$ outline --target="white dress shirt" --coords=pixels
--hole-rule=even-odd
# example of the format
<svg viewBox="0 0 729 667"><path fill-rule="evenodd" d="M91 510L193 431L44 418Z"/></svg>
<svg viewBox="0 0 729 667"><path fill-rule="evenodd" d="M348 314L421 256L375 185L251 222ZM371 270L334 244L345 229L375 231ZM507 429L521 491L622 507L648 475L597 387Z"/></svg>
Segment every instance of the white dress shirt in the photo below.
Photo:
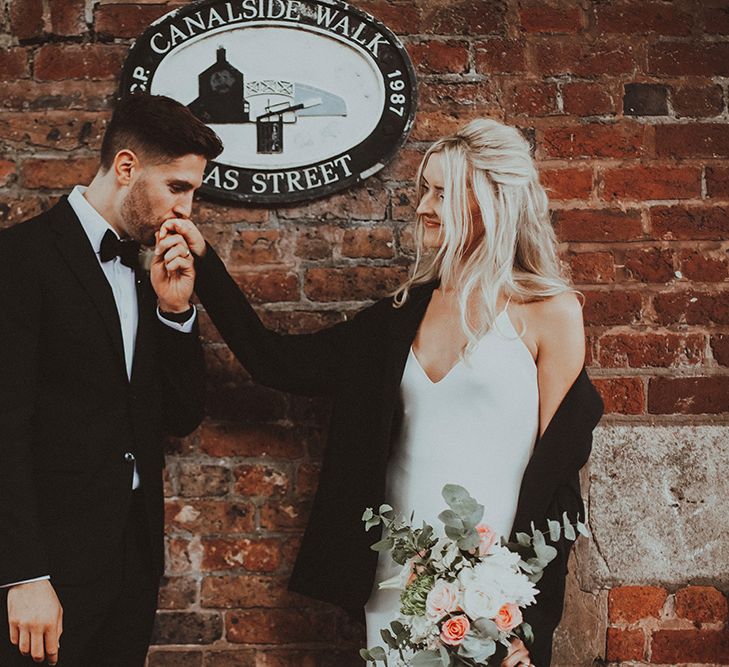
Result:
<svg viewBox="0 0 729 667"><path fill-rule="evenodd" d="M84 195L87 188L83 186L75 186L67 199L78 218L87 236L106 278L111 286L120 321L127 374L128 379L131 379L139 315L134 270L121 263L120 257L102 263L99 255L102 238L109 229L119 238L115 230L88 201ZM161 322L183 333L191 333L196 315L196 309L185 323L177 323L163 318L157 307L157 315ZM135 460L131 483L133 489L137 489L141 484ZM1 585L2 588L51 578L47 575L33 579Z"/></svg>

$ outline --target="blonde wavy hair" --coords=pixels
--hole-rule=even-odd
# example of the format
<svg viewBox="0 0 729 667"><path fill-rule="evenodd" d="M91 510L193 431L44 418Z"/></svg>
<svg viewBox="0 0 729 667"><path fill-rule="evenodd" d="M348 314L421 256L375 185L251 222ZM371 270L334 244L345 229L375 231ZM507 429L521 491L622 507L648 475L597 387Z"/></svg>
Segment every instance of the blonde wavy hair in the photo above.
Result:
<svg viewBox="0 0 729 667"><path fill-rule="evenodd" d="M436 252L428 252L424 245L424 226L420 215L416 223L416 259L410 277L392 294L395 308L404 305L413 286L439 278L443 287L456 289L460 306L460 324L469 342L460 357L469 356L480 339L495 324L499 294L525 302L540 300L566 292L581 292L571 287L561 269L556 247L557 241L549 216L547 195L542 185L527 141L518 130L492 119L483 118L472 121L452 135L439 139L428 149L418 169L416 180L418 202L424 193L423 171L431 155L438 154L442 157L444 180L444 196L441 217L443 241ZM468 305L475 296L479 305L480 321L469 322ZM469 192L476 201L481 214L480 218L470 215ZM481 238L468 248L468 242L475 232ZM520 337L526 329L522 321Z"/></svg>

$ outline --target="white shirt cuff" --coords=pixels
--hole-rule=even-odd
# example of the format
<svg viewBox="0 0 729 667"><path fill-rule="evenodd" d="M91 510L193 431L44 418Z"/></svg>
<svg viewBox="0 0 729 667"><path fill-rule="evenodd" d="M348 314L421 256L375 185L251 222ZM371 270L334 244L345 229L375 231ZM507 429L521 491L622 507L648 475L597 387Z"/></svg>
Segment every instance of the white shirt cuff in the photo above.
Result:
<svg viewBox="0 0 729 667"><path fill-rule="evenodd" d="M157 307L157 316L160 321L171 328L183 333L191 333L196 317L197 310L193 305L193 312L188 320L182 323L174 322L165 318L161 315L159 307Z"/></svg>
<svg viewBox="0 0 729 667"><path fill-rule="evenodd" d="M0 585L0 588L7 588L23 584L30 583L43 580L49 580L51 575L46 575L39 577L35 578L6 584Z"/></svg>

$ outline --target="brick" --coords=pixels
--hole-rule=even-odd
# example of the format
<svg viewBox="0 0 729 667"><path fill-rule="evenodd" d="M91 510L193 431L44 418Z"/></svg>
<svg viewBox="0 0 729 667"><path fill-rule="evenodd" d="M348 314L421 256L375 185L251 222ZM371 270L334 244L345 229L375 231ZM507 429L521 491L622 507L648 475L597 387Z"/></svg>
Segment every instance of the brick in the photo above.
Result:
<svg viewBox="0 0 729 667"><path fill-rule="evenodd" d="M668 595L667 591L663 588L651 586L622 586L610 590L608 596L608 616L610 623L634 623L647 618L659 618L664 604Z"/></svg>
<svg viewBox="0 0 729 667"><path fill-rule="evenodd" d="M641 45L614 39L589 40L572 37L543 37L535 40L532 46L534 65L538 74L549 76L571 74L582 77L604 76L607 71L613 76L621 74L631 74L643 65L643 50Z"/></svg>
<svg viewBox="0 0 729 667"><path fill-rule="evenodd" d="M323 220L339 219L344 220L381 220L385 218L388 202L386 189L375 182L360 185L350 190L300 206L283 207L278 209L278 215L282 218L290 219L305 218Z"/></svg>
<svg viewBox="0 0 729 667"><path fill-rule="evenodd" d="M506 4L499 2L483 2L483 0L453 0L447 3L423 3L423 13L421 19L421 32L428 34L445 35L478 35L494 33L501 34L505 32L506 24Z"/></svg>
<svg viewBox="0 0 729 667"><path fill-rule="evenodd" d="M54 0L49 4L50 8L51 30L55 35L71 36L80 35L86 32L85 10L86 0Z"/></svg>
<svg viewBox="0 0 729 667"><path fill-rule="evenodd" d="M0 108L12 110L79 109L89 111L109 109L116 87L115 81L62 81L40 82L32 80L18 80L12 81L0 73L3 79L0 83ZM2 55L0 51L0 70L2 67Z"/></svg>
<svg viewBox="0 0 729 667"><path fill-rule="evenodd" d="M707 188L707 196L711 198L729 198L729 167L713 166L707 166L705 170L705 177Z"/></svg>
<svg viewBox="0 0 729 667"><path fill-rule="evenodd" d="M504 38L493 38L488 40L475 42L475 68L477 73L484 74L511 73L526 72L526 63L525 48L523 42Z"/></svg>
<svg viewBox="0 0 729 667"><path fill-rule="evenodd" d="M585 291L585 304L583 310L586 325L607 325L630 324L639 322L641 318L642 299L640 293L636 291L616 291L612 292L596 291Z"/></svg>
<svg viewBox="0 0 729 667"><path fill-rule="evenodd" d="M34 146L64 150L72 150L84 147L99 149L109 114L102 112L52 111L32 112L0 112L0 139L20 147Z"/></svg>
<svg viewBox="0 0 729 667"><path fill-rule="evenodd" d="M244 569L255 572L273 572L279 568L281 561L281 546L279 540L264 538L255 540L247 539L225 539L203 538L202 543L204 551L202 566L202 571L216 571L230 569Z"/></svg>
<svg viewBox="0 0 729 667"><path fill-rule="evenodd" d="M729 34L729 7L719 5L716 7L703 7L703 31L710 34Z"/></svg>
<svg viewBox="0 0 729 667"><path fill-rule="evenodd" d="M704 85L679 85L672 87L672 106L677 117L686 117L705 118L720 115L724 109L724 99L722 87L711 82Z"/></svg>
<svg viewBox="0 0 729 667"><path fill-rule="evenodd" d="M572 280L577 283L609 283L615 280L615 270L613 253L607 252L583 252L581 253L570 253L567 258L571 271Z"/></svg>
<svg viewBox="0 0 729 667"><path fill-rule="evenodd" d="M539 168L540 180L547 191L549 198L555 200L588 199L592 191L592 172L590 168L575 167L557 169Z"/></svg>
<svg viewBox="0 0 729 667"><path fill-rule="evenodd" d="M594 383L604 402L606 414L640 415L644 413L645 407L644 387L641 378L615 378L605 379L595 378Z"/></svg>
<svg viewBox="0 0 729 667"><path fill-rule="evenodd" d="M334 248L341 245L341 239L343 235L343 231L337 227L329 225L308 225L296 228L296 242L295 251L296 257L304 259L328 259L332 257Z"/></svg>
<svg viewBox="0 0 729 667"><path fill-rule="evenodd" d="M260 270L244 272L233 272L232 275L251 303L263 303L293 301L299 301L299 279L297 274L283 270Z"/></svg>
<svg viewBox="0 0 729 667"><path fill-rule="evenodd" d="M206 651L204 659L204 667L261 667L260 661L257 657L258 654L252 650L244 650L232 650Z"/></svg>
<svg viewBox="0 0 729 667"><path fill-rule="evenodd" d="M684 157L729 157L729 124L701 123L699 124L659 125L655 127L656 156L667 157L672 159Z"/></svg>
<svg viewBox="0 0 729 667"><path fill-rule="evenodd" d="M331 612L314 612L306 610L286 609L252 609L248 610L232 611L226 614L226 639L232 643L259 644L280 644L321 641L322 637L331 637Z"/></svg>
<svg viewBox="0 0 729 667"><path fill-rule="evenodd" d="M644 652L645 636L643 630L639 629L633 630L609 627L607 630L607 653L606 657L608 661L612 662L636 660L640 661L644 659Z"/></svg>
<svg viewBox="0 0 729 667"><path fill-rule="evenodd" d="M655 248L647 248L629 249L624 253L623 262L626 279L647 283L664 283L675 279L674 258L673 253L670 249Z"/></svg>
<svg viewBox="0 0 729 667"><path fill-rule="evenodd" d="M650 208L650 221L652 233L655 238L665 240L707 240L711 239L720 240L725 239L729 229L729 207L716 206L712 207L686 206L668 206Z"/></svg>
<svg viewBox="0 0 729 667"><path fill-rule="evenodd" d="M419 166L424 154L424 151L406 146L397 155L385 168L382 173L385 179L398 181L414 181Z"/></svg>
<svg viewBox="0 0 729 667"><path fill-rule="evenodd" d="M614 209L565 209L554 212L557 235L561 241L585 242L596 241L628 241L642 238L643 234L640 211L636 209L629 209L625 211Z"/></svg>
<svg viewBox="0 0 729 667"><path fill-rule="evenodd" d="M519 9L519 18L522 28L528 32L535 33L576 33L582 29L582 16L578 7L569 5L556 7L543 3L538 4L530 4Z"/></svg>
<svg viewBox="0 0 729 667"><path fill-rule="evenodd" d="M684 618L697 623L724 623L727 619L728 608L726 596L720 591L715 588L707 586L689 586L676 592L675 601L676 615L680 618Z"/></svg>
<svg viewBox="0 0 729 667"><path fill-rule="evenodd" d="M610 86L601 81L600 83L584 82L568 82L562 85L563 107L565 113L573 114L581 117L603 115L614 115L617 110L616 102L617 96Z"/></svg>
<svg viewBox="0 0 729 667"><path fill-rule="evenodd" d="M671 378L659 377L650 379L648 389L648 412L652 414L717 414L729 411L729 376L719 376L689 377Z"/></svg>
<svg viewBox="0 0 729 667"><path fill-rule="evenodd" d="M0 159L0 186L4 186L15 180L16 168L15 162L8 160L4 160Z"/></svg>
<svg viewBox="0 0 729 667"><path fill-rule="evenodd" d="M201 586L201 606L205 608L241 608L260 607L265 608L300 607L306 604L311 604L311 600L298 595L287 590L287 579L283 577L267 575L243 575L239 576L207 576L203 578Z"/></svg>
<svg viewBox="0 0 729 667"><path fill-rule="evenodd" d="M5 228L17 223L31 218L48 209L51 204L46 198L26 197L21 198L7 197L0 197L0 228Z"/></svg>
<svg viewBox="0 0 729 667"><path fill-rule="evenodd" d="M557 113L557 84L538 82L536 83L517 83L506 87L505 109L507 113L534 116L543 116Z"/></svg>
<svg viewBox="0 0 729 667"><path fill-rule="evenodd" d="M652 44L648 47L648 73L657 75L680 76L691 75L714 76L729 76L729 42L701 42L694 40L690 42L675 42L663 41Z"/></svg>
<svg viewBox="0 0 729 667"><path fill-rule="evenodd" d="M705 325L710 322L721 324L729 324L729 300L726 293L719 292L715 293L693 290L680 290L682 291L658 293L653 296L653 304L657 321L662 325L677 324Z"/></svg>
<svg viewBox="0 0 729 667"><path fill-rule="evenodd" d="M25 78L29 76L28 52L23 48L12 47L0 49L0 76L5 82L11 79ZM21 86L28 86L27 82L22 82Z"/></svg>
<svg viewBox="0 0 729 667"><path fill-rule="evenodd" d="M468 71L469 61L468 44L464 42L447 42L432 40L410 44L408 50L419 74L443 74L447 73L458 74Z"/></svg>
<svg viewBox="0 0 729 667"><path fill-rule="evenodd" d="M260 525L262 529L276 532L290 530L303 530L306 526L310 512L310 503L306 501L300 502L292 502L284 500L268 500L260 507Z"/></svg>
<svg viewBox="0 0 729 667"><path fill-rule="evenodd" d="M202 651L158 650L151 650L148 656L147 667L202 667L203 663L204 655Z"/></svg>
<svg viewBox="0 0 729 667"><path fill-rule="evenodd" d="M195 580L189 577L180 576L178 577L162 577L160 587L158 605L159 609L186 609L195 603L197 596L197 584Z"/></svg>
<svg viewBox="0 0 729 667"><path fill-rule="evenodd" d="M382 22L391 30L397 34L409 34L417 31L417 26L420 26L422 8L417 6L413 3L401 4L403 3L394 4L386 0L361 0L356 4L357 8L371 14Z"/></svg>
<svg viewBox="0 0 729 667"><path fill-rule="evenodd" d="M304 290L308 298L314 301L352 301L375 300L396 289L407 278L407 271L405 267L390 266L384 267L356 266L344 268L313 268L306 271Z"/></svg>
<svg viewBox="0 0 729 667"><path fill-rule="evenodd" d="M653 632L651 644L651 662L672 664L681 663L708 663L725 664L729 663L729 632L717 630L659 630Z"/></svg>
<svg viewBox="0 0 729 667"><path fill-rule="evenodd" d="M666 334L656 333L634 334L605 334L599 338L600 353L599 358L600 366L610 368L679 367L700 365L703 361L704 336L700 334Z"/></svg>
<svg viewBox="0 0 729 667"><path fill-rule="evenodd" d="M638 116L664 116L668 115L668 86L657 84L625 83L623 101L623 111L625 115Z"/></svg>
<svg viewBox="0 0 729 667"><path fill-rule="evenodd" d="M41 47L36 54L34 64L34 75L37 80L89 79L93 80L116 79L120 73L126 54L126 47L122 45L92 44L49 44Z"/></svg>
<svg viewBox="0 0 729 667"><path fill-rule="evenodd" d="M705 282L721 282L729 278L729 261L726 251L705 251L683 250L680 253L681 270L684 278L694 281Z"/></svg>
<svg viewBox="0 0 729 667"><path fill-rule="evenodd" d="M167 528L188 531L195 534L206 535L222 533L243 533L252 531L255 527L255 509L252 504L243 502L233 502L221 500L195 499L186 499L182 500L170 500L165 503L165 515Z"/></svg>
<svg viewBox="0 0 729 667"><path fill-rule="evenodd" d="M172 576L189 574L193 574L193 560L197 567L199 546L186 538L181 538L166 536L167 550L168 554L165 560L166 570L166 574Z"/></svg>
<svg viewBox="0 0 729 667"><path fill-rule="evenodd" d="M179 487L179 496L186 497L221 496L227 494L230 482L230 471L221 465L208 465L193 461L180 460L176 475Z"/></svg>
<svg viewBox="0 0 729 667"><path fill-rule="evenodd" d="M298 432L290 428L269 424L242 424L205 422L198 432L201 451L210 456L219 457L265 457L289 459L300 458L304 452L305 441Z"/></svg>
<svg viewBox="0 0 729 667"><path fill-rule="evenodd" d="M690 34L693 18L690 14L670 5L660 2L617 2L606 4L596 4L594 10L596 26L598 33L616 33L627 34L655 32L661 35L670 35L681 36Z"/></svg>
<svg viewBox="0 0 729 667"><path fill-rule="evenodd" d="M418 109L427 110L447 109L460 110L471 108L477 108L484 111L484 115L490 109L499 109L500 88L494 80L489 79L485 81L467 82L418 81ZM414 169L410 175L414 176Z"/></svg>
<svg viewBox="0 0 729 667"><path fill-rule="evenodd" d="M341 254L346 257L360 258L385 259L391 258L395 255L392 229L379 227L377 228L355 228L346 230L343 235Z"/></svg>
<svg viewBox="0 0 729 667"><path fill-rule="evenodd" d="M285 471L269 465L259 464L246 464L236 467L233 472L234 478L234 490L236 494L243 496L265 497L286 495L289 490L289 480Z"/></svg>
<svg viewBox="0 0 729 667"><path fill-rule="evenodd" d="M416 219L417 197L415 187L404 187L393 190L391 197L391 216L393 220L401 221L404 220L410 222ZM403 247L402 242L397 244L402 251ZM405 229L411 229L410 225ZM402 241L402 236L399 240Z"/></svg>
<svg viewBox="0 0 729 667"><path fill-rule="evenodd" d="M269 209L260 209L247 206L232 204L222 204L215 202L198 201L196 207L196 213L199 219L204 220L205 224L210 224L245 223L262 224L267 223L270 217L270 213Z"/></svg>
<svg viewBox="0 0 729 667"><path fill-rule="evenodd" d="M11 0L9 8L10 27L13 35L21 40L42 37L44 30L43 0Z"/></svg>
<svg viewBox="0 0 729 667"><path fill-rule="evenodd" d="M413 130L410 138L415 141L432 141L451 134L455 132L472 120L482 116L478 110L471 109L466 111L424 111L417 116ZM414 179L415 174L411 175Z"/></svg>
<svg viewBox="0 0 729 667"><path fill-rule="evenodd" d="M539 142L540 148L546 156L564 158L586 157L625 158L640 156L644 149L644 127L635 123L589 123L584 125L551 127L543 130L543 139Z"/></svg>
<svg viewBox="0 0 729 667"><path fill-rule="evenodd" d="M153 651L149 653L148 667L202 667L203 653L198 651Z"/></svg>
<svg viewBox="0 0 729 667"><path fill-rule="evenodd" d="M710 341L713 356L717 363L720 365L729 367L729 334L720 334L712 335Z"/></svg>
<svg viewBox="0 0 729 667"><path fill-rule="evenodd" d="M44 188L53 189L68 189L78 184L88 185L97 172L99 165L98 157L92 158L74 158L64 159L28 158L23 161L21 165L22 182L25 188L36 189Z"/></svg>
<svg viewBox="0 0 729 667"><path fill-rule="evenodd" d="M152 644L158 645L171 644L209 644L222 637L223 624L220 614L211 612L171 612L163 611L157 613L152 638Z"/></svg>
<svg viewBox="0 0 729 667"><path fill-rule="evenodd" d="M275 264L280 262L284 257L281 234L278 230L243 230L236 233L233 239L228 261L228 266L237 269L246 266L258 266L264 264Z"/></svg>
<svg viewBox="0 0 729 667"><path fill-rule="evenodd" d="M661 165L644 165L632 167L623 167L605 170L602 175L601 198L609 200L654 200L700 198L701 194L701 167L672 167Z"/></svg>
<svg viewBox="0 0 729 667"><path fill-rule="evenodd" d="M178 6L183 6L184 3L172 4L125 4L102 5L94 12L94 28L97 33L107 37L130 38L137 37L155 20Z"/></svg>

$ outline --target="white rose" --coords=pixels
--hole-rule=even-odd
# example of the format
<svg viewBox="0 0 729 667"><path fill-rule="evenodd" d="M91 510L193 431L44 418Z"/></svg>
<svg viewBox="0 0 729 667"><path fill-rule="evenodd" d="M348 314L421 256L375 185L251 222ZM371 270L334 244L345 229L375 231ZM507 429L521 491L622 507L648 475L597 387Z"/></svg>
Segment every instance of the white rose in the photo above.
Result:
<svg viewBox="0 0 729 667"><path fill-rule="evenodd" d="M442 579L436 581L433 587L428 594L426 600L426 614L432 619L437 621L448 613L455 611L459 608L459 589L457 584L448 582Z"/></svg>

